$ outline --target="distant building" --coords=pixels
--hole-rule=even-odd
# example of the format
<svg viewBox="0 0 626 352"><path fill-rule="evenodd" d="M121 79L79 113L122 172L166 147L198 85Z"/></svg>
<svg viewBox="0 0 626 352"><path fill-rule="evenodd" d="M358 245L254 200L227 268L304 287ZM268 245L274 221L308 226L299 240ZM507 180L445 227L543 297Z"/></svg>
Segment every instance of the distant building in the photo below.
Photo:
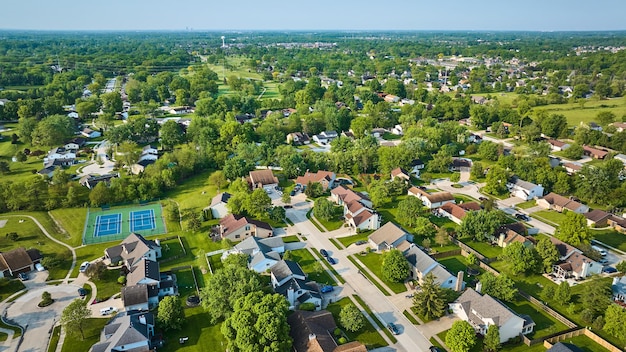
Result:
<svg viewBox="0 0 626 352"><path fill-rule="evenodd" d="M408 191L408 195L417 197L422 201L423 205L430 209L438 208L448 203L454 203L456 202L454 198L451 193L447 192L438 192L430 193L417 187L411 187Z"/></svg>
<svg viewBox="0 0 626 352"><path fill-rule="evenodd" d="M260 170L250 171L249 174L248 180L252 187L252 189L263 188L268 187L273 188L278 185L279 182L277 177L275 177L271 169L266 169L264 170Z"/></svg>
<svg viewBox="0 0 626 352"><path fill-rule="evenodd" d="M297 177L295 181L296 184L304 185L305 187L309 183L320 183L324 191L333 188L336 177L336 174L333 172L321 170L315 173L312 173L308 171L302 176Z"/></svg>
<svg viewBox="0 0 626 352"><path fill-rule="evenodd" d="M543 196L544 189L541 185L537 185L533 183L522 180L518 177L514 175L507 183L507 187L511 195L522 199L526 201L539 197Z"/></svg>
<svg viewBox="0 0 626 352"><path fill-rule="evenodd" d="M388 222L368 236L368 241L369 243L375 251L389 250L394 248L403 251L409 248L414 237L399 226L392 222Z"/></svg>

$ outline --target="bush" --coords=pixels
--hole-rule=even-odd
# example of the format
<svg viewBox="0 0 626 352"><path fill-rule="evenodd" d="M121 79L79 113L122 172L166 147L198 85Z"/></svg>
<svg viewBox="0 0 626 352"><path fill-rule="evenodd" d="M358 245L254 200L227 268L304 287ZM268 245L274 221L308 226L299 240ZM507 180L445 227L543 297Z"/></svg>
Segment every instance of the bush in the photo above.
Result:
<svg viewBox="0 0 626 352"><path fill-rule="evenodd" d="M315 311L316 306L315 305L314 303L306 302L308 303L303 303L298 306L298 309L304 311Z"/></svg>
<svg viewBox="0 0 626 352"><path fill-rule="evenodd" d="M342 334L342 333L341 329L337 328L335 328L333 332L335 336L341 336Z"/></svg>
<svg viewBox="0 0 626 352"><path fill-rule="evenodd" d="M45 290L42 294L42 299L39 303L38 306L41 307L45 307L51 305L54 301L52 298L50 293L46 291Z"/></svg>
<svg viewBox="0 0 626 352"><path fill-rule="evenodd" d="M117 280L118 283L122 285L125 285L127 280L127 277L125 276L119 276Z"/></svg>
<svg viewBox="0 0 626 352"><path fill-rule="evenodd" d="M344 337L342 337L338 339L338 344L341 345L347 343L347 339Z"/></svg>
<svg viewBox="0 0 626 352"><path fill-rule="evenodd" d="M450 177L450 181L453 182L459 182L460 180L460 173L453 173Z"/></svg>

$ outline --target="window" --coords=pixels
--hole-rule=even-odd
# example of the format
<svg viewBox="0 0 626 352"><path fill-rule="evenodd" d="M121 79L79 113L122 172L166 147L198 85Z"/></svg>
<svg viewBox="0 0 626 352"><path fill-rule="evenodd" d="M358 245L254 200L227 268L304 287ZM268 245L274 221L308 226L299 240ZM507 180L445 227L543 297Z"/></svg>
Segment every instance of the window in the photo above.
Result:
<svg viewBox="0 0 626 352"><path fill-rule="evenodd" d="M245 231L249 231L250 229L250 225L246 225L245 227Z"/></svg>
<svg viewBox="0 0 626 352"><path fill-rule="evenodd" d="M240 238L240 235L236 234L238 235L235 235L235 238Z"/></svg>

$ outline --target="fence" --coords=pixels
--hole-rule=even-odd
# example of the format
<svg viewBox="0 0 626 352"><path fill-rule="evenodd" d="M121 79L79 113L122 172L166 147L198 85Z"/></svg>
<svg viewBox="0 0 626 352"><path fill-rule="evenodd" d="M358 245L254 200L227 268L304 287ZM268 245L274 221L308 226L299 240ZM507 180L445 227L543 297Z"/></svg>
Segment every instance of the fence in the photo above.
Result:
<svg viewBox="0 0 626 352"><path fill-rule="evenodd" d="M621 352L622 350L616 347L596 334L590 330L586 328L581 328L563 333L561 333L558 335L547 338L543 341L543 346L548 349L558 342L571 338L582 335L584 335L611 352Z"/></svg>
<svg viewBox="0 0 626 352"><path fill-rule="evenodd" d="M183 252L183 254L178 255L170 257L165 259L161 259L160 262L161 264L176 260L177 259L185 257L187 253L184 245L180 236L170 236L159 239L161 241L165 241L173 239L177 239L180 245Z"/></svg>
<svg viewBox="0 0 626 352"><path fill-rule="evenodd" d="M436 260L452 256L460 255L462 250L459 248L460 249L456 249L444 252L433 253L432 252L431 257Z"/></svg>

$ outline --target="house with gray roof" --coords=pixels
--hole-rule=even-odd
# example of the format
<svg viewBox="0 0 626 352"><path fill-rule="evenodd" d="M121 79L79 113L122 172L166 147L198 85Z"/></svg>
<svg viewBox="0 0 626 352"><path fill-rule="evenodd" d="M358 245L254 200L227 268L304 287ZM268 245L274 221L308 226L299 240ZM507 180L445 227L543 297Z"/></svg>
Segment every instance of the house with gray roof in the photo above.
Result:
<svg viewBox="0 0 626 352"><path fill-rule="evenodd" d="M573 344L569 343L557 342L557 343L547 350L547 352L582 352L584 351L577 346Z"/></svg>
<svg viewBox="0 0 626 352"><path fill-rule="evenodd" d="M282 238L280 237L261 238L255 237L248 237L247 239L239 243L232 249L223 253L221 259L224 260L228 255L235 254L244 254L249 257L248 264L249 269L262 273L269 269L281 260L281 255L285 250L285 246Z"/></svg>
<svg viewBox="0 0 626 352"><path fill-rule="evenodd" d="M416 279L421 285L425 277L430 274L434 275L435 282L439 284L442 288L455 289L457 284L457 277L449 272L448 270L426 253L413 244L410 247L404 254L411 267L411 272L410 274L412 279Z"/></svg>
<svg viewBox="0 0 626 352"><path fill-rule="evenodd" d="M161 257L161 247L158 240L153 241L145 239L141 234L131 233L118 245L104 249L105 259L114 264L122 262L129 268L136 262L142 258L146 258L155 261Z"/></svg>
<svg viewBox="0 0 626 352"><path fill-rule="evenodd" d="M620 277L614 277L612 281L612 290L613 300L618 301L620 301L626 303L626 276L622 276Z"/></svg>
<svg viewBox="0 0 626 352"><path fill-rule="evenodd" d="M271 279L271 283L274 291L286 297L290 305L290 309L296 309L301 303L313 303L318 311L322 307L322 298L319 287L314 281L308 281L306 275L303 271L298 263L288 260L282 260L270 269Z"/></svg>
<svg viewBox="0 0 626 352"><path fill-rule="evenodd" d="M144 352L153 351L155 346L152 345L152 339L154 335L155 319L152 313L144 312L146 313L131 313L126 315L120 314L113 318L104 328L101 333L100 341L92 346L90 352L114 352L121 351Z"/></svg>
<svg viewBox="0 0 626 352"><path fill-rule="evenodd" d="M408 249L411 241L413 240L413 236L399 226L392 222L388 222L368 236L368 241L375 251L387 250L397 248Z"/></svg>
<svg viewBox="0 0 626 352"><path fill-rule="evenodd" d="M229 211L227 207L227 203L231 196L232 195L226 192L222 192L213 197L210 205L204 209L211 212L212 217L215 219L222 218L228 215Z"/></svg>
<svg viewBox="0 0 626 352"><path fill-rule="evenodd" d="M537 185L533 183L523 180L516 176L513 176L507 183L507 187L511 195L522 199L526 201L536 198L543 197L544 189L542 185Z"/></svg>
<svg viewBox="0 0 626 352"><path fill-rule="evenodd" d="M452 312L461 319L470 323L477 333L485 335L489 326L494 325L498 326L500 337L500 342L503 343L522 334L528 334L533 331L535 324L529 316L521 316L514 312L503 303L487 294L483 295L469 287L459 298L448 305Z"/></svg>

